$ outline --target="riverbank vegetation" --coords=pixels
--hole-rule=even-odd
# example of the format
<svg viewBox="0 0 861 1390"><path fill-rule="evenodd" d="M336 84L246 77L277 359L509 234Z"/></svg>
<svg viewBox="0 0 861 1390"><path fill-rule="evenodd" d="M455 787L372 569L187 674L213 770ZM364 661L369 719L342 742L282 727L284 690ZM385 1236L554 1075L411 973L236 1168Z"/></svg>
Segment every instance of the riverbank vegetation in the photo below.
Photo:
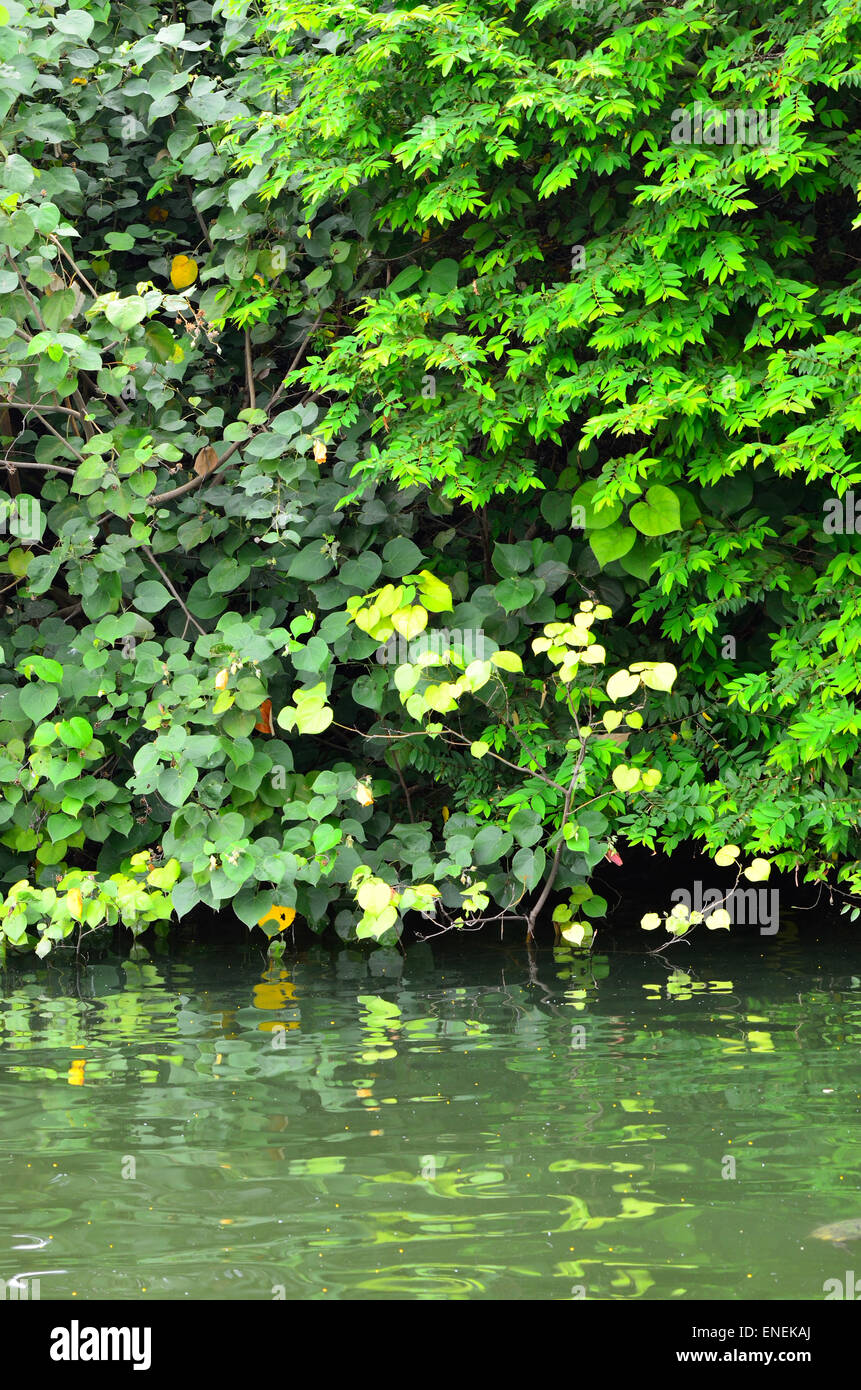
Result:
<svg viewBox="0 0 861 1390"><path fill-rule="evenodd" d="M276 941L299 916L314 930L393 945L408 913L425 913L431 933L501 913L586 946L608 903L590 885L596 866L639 844L664 855L691 842L756 883L773 869L825 884L851 909L860 890L858 761L861 621L859 467L859 32L857 5L460 1L438 5L38 3L7 0L0 10L0 353L3 530L0 695L0 945L44 954L104 924L164 932L193 909L229 910ZM643 925L687 932L688 921L650 914Z"/></svg>

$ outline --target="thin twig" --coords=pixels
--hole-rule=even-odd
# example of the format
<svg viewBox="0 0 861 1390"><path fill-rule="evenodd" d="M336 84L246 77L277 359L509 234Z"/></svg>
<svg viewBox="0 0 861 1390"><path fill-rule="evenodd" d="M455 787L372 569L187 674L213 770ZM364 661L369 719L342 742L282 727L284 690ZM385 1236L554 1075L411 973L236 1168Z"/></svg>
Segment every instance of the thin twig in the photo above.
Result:
<svg viewBox="0 0 861 1390"><path fill-rule="evenodd" d="M189 199L204 237L211 251L215 249L207 226L201 213L194 204L194 189L191 180L187 180L187 185L189 193Z"/></svg>
<svg viewBox="0 0 861 1390"><path fill-rule="evenodd" d="M253 371L253 362L251 348L250 332L247 328L244 333L244 348L246 375L246 381L248 397L248 408L252 410L256 408L256 396Z"/></svg>
<svg viewBox="0 0 861 1390"><path fill-rule="evenodd" d="M392 760L394 765L405 797L409 818L411 823L415 823L415 819L412 806L409 790L406 783L399 763L393 751Z"/></svg>
<svg viewBox="0 0 861 1390"><path fill-rule="evenodd" d="M532 938L538 916L551 892L557 876L563 848L568 844L562 831L551 868L539 899L529 912L527 938ZM566 824L574 792L579 780L580 769L585 755L585 743L583 743L572 773L565 799L561 822L562 830Z"/></svg>
<svg viewBox="0 0 861 1390"><path fill-rule="evenodd" d="M50 423L41 413L39 410L33 407L32 412L51 433L56 437L70 450L80 463L84 463L84 456L61 434Z"/></svg>
<svg viewBox="0 0 861 1390"><path fill-rule="evenodd" d="M197 629L201 635L207 635L205 630L192 615L167 574L158 562L149 547L142 547L143 552L158 571L175 599L179 604L188 619Z"/></svg>
<svg viewBox="0 0 861 1390"><path fill-rule="evenodd" d="M12 255L7 251L8 259L17 276L23 293L41 330L47 331L46 326L42 318L37 305L27 288L25 280L20 271Z"/></svg>
<svg viewBox="0 0 861 1390"><path fill-rule="evenodd" d="M310 339L322 320L323 314L322 310L317 318L308 330L285 374L285 380L296 367L304 354Z"/></svg>
<svg viewBox="0 0 861 1390"><path fill-rule="evenodd" d="M73 258L58 239L52 235L48 238L58 249L63 257L69 262L73 269L75 274L82 282L92 295L94 299L98 297L98 292L86 278Z"/></svg>

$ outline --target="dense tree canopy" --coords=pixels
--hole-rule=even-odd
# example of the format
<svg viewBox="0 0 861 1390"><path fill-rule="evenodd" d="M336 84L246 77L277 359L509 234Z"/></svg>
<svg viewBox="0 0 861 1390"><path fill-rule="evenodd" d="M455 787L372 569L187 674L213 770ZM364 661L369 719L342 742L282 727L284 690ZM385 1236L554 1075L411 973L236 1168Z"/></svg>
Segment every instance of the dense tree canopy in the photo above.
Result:
<svg viewBox="0 0 861 1390"><path fill-rule="evenodd" d="M859 467L859 24L856 4L570 3L314 4L59 5L7 2L1 7L0 330L4 480L0 695L0 943L46 951L104 921L165 930L171 915L227 905L275 938L298 914L314 928L391 943L413 910L446 927L476 914L521 913L532 931L548 913L574 944L587 943L606 902L588 886L596 865L624 841L667 851L696 840L756 882L773 866L860 893L858 748L861 626Z"/></svg>

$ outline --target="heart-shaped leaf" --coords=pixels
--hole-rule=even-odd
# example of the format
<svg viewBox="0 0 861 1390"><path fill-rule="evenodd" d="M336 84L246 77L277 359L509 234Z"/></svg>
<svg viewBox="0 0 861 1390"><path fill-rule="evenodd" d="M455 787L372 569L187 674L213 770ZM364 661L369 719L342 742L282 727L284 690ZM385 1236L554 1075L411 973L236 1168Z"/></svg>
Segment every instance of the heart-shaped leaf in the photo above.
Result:
<svg viewBox="0 0 861 1390"><path fill-rule="evenodd" d="M631 791L640 784L640 775L639 770L626 764L619 764L612 771L612 781L618 790L626 793Z"/></svg>
<svg viewBox="0 0 861 1390"><path fill-rule="evenodd" d="M568 927L563 929L561 932L562 937L573 945L578 946L582 945L587 934L588 930L591 935L591 930L587 924L582 922L574 922Z"/></svg>
<svg viewBox="0 0 861 1390"><path fill-rule="evenodd" d="M186 289L196 281L198 273L198 263L192 258L181 254L173 257L170 273L171 282L174 288L180 291Z"/></svg>
<svg viewBox="0 0 861 1390"><path fill-rule="evenodd" d="M715 856L715 863L721 867L728 867L735 861L740 853L740 847L736 845L727 845L718 850Z"/></svg>
<svg viewBox="0 0 861 1390"><path fill-rule="evenodd" d="M375 916L381 913L392 903L392 891L390 885L379 879L370 879L359 887L357 894L357 901L365 913Z"/></svg>
<svg viewBox="0 0 861 1390"><path fill-rule="evenodd" d="M530 580L521 577L504 579L494 587L493 593L498 602L507 613L511 613L529 605L538 593L538 586Z"/></svg>
<svg viewBox="0 0 861 1390"><path fill-rule="evenodd" d="M637 539L636 532L633 528L614 523L608 527L594 531L589 536L589 542L596 559L602 568L629 552Z"/></svg>
<svg viewBox="0 0 861 1390"><path fill-rule="evenodd" d="M652 669L643 670L642 677L644 685L651 689L666 692L670 691L678 673L675 667L670 663L657 663Z"/></svg>
<svg viewBox="0 0 861 1390"><path fill-rule="evenodd" d="M394 683L401 695L409 694L416 686L421 676L421 669L416 666L405 664L398 667L394 674Z"/></svg>
<svg viewBox="0 0 861 1390"><path fill-rule="evenodd" d="M198 779L197 768L188 764L178 768L168 767L160 774L158 782L158 791L160 796L172 806L179 807L185 804L196 784Z"/></svg>
<svg viewBox="0 0 861 1390"><path fill-rule="evenodd" d="M37 682L23 687L19 692L19 703L23 713L36 724L40 723L55 707L58 702L59 695L55 687Z"/></svg>
<svg viewBox="0 0 861 1390"><path fill-rule="evenodd" d="M705 923L708 929L712 930L717 929L728 929L731 925L731 919L729 914L724 908L717 908L705 917Z"/></svg>
<svg viewBox="0 0 861 1390"><path fill-rule="evenodd" d="M498 651L491 654L490 659L493 665L500 669L513 673L520 673L524 670L521 658L515 653L507 651Z"/></svg>
<svg viewBox="0 0 861 1390"><path fill-rule="evenodd" d="M428 616L427 610L420 605L414 605L398 610L391 615L391 621L396 631L410 641L419 635L427 626Z"/></svg>
<svg viewBox="0 0 861 1390"><path fill-rule="evenodd" d="M651 537L659 536L681 529L679 500L671 490L660 485L648 488L645 499L633 505L630 511L630 521L642 534Z"/></svg>
<svg viewBox="0 0 861 1390"><path fill-rule="evenodd" d="M622 514L622 503L618 501L610 502L596 509L594 496L601 486L596 479L583 484L572 497L572 526L583 525L588 533L610 527Z"/></svg>
<svg viewBox="0 0 861 1390"><path fill-rule="evenodd" d="M68 747L80 750L87 747L93 741L93 729L87 720L80 716L75 716L67 721L61 721L57 726L57 731L62 742Z"/></svg>
<svg viewBox="0 0 861 1390"><path fill-rule="evenodd" d="M147 306L143 299L135 296L108 301L104 309L105 316L110 323L121 332L125 333L142 321L147 312Z"/></svg>
<svg viewBox="0 0 861 1390"><path fill-rule="evenodd" d="M640 676L623 669L609 678L606 687L606 693L612 701L620 700L634 693L640 685Z"/></svg>
<svg viewBox="0 0 861 1390"><path fill-rule="evenodd" d="M751 882L765 881L770 875L770 866L769 862L762 858L755 858L749 866L743 870L744 877Z"/></svg>

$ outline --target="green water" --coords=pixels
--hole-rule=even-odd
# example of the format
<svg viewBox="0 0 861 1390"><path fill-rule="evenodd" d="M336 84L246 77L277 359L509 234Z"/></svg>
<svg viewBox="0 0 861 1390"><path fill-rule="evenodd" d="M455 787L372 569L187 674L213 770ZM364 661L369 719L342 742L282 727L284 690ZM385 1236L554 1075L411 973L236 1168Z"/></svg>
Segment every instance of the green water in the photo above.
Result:
<svg viewBox="0 0 861 1390"><path fill-rule="evenodd" d="M635 949L578 963L568 950L536 952L470 939L434 954L428 944L374 958L313 948L273 969L251 948L188 949L133 963L116 956L74 969L16 969L0 987L0 1278L38 1279L44 1299L633 1299L822 1299L824 1282L861 1262L861 1245L843 1249L809 1237L821 1223L859 1217L861 983L852 973L857 951L781 939L685 948L686 977Z"/></svg>

